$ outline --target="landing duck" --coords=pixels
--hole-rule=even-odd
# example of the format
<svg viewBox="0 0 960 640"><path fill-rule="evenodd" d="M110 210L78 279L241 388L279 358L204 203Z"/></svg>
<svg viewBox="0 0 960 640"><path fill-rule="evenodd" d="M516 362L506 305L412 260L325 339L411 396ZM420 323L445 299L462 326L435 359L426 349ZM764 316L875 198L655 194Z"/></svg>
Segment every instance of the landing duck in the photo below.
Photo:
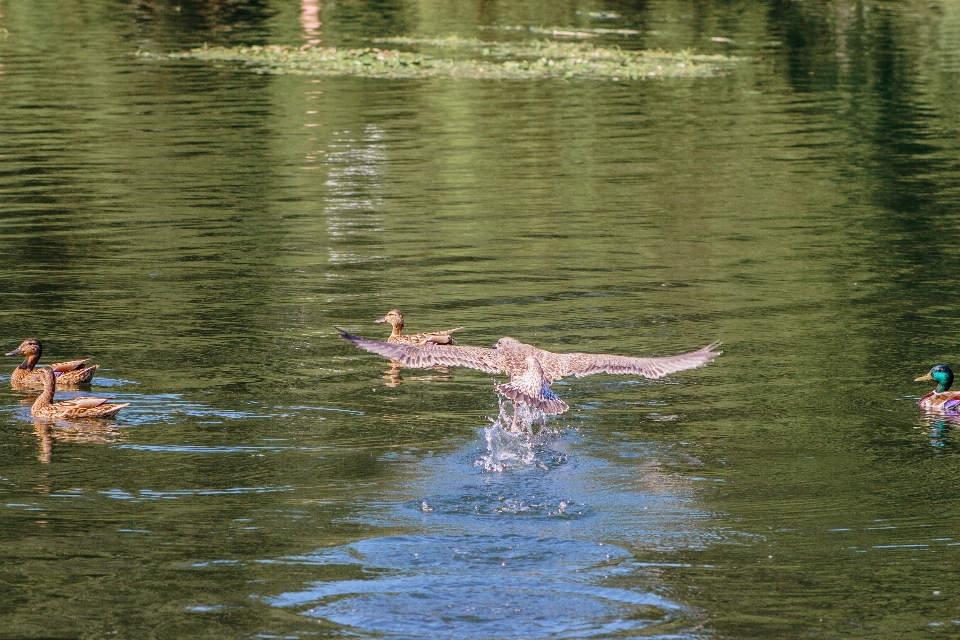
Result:
<svg viewBox="0 0 960 640"><path fill-rule="evenodd" d="M914 382L927 381L937 381L937 387L922 397L917 403L920 407L937 410L953 410L960 406L960 391L949 391L954 379L954 374L948 365L935 365L926 375L916 378Z"/></svg>
<svg viewBox="0 0 960 640"><path fill-rule="evenodd" d="M78 397L60 402L53 402L57 380L52 366L42 366L37 368L37 374L41 377L43 385L43 391L31 407L31 417L46 420L68 420L82 418L101 418L113 416L131 403L107 403L108 398L85 397Z"/></svg>
<svg viewBox="0 0 960 640"><path fill-rule="evenodd" d="M11 386L15 388L34 388L42 386L43 382L41 376L34 370L42 354L42 344L33 337L24 341L14 350L5 354L7 356L23 355L26 359L11 373ZM91 358L55 363L48 365L54 372L57 388L66 389L73 388L90 382L99 366L95 364L88 367L84 366Z"/></svg>
<svg viewBox="0 0 960 640"><path fill-rule="evenodd" d="M450 345L457 344L450 333L463 329L463 327L448 330L433 332L424 332L406 335L402 334L404 326L404 317L399 309L393 309L374 323L389 323L392 327L391 335L387 338L387 342L392 344L421 345L433 344Z"/></svg>
<svg viewBox="0 0 960 640"><path fill-rule="evenodd" d="M513 401L535 407L546 414L561 414L569 408L551 389L551 383L565 376L581 377L601 373L639 375L653 380L672 373L705 365L723 352L714 350L722 343L718 341L696 351L665 357L634 357L609 354L574 353L556 353L544 350L509 337L503 337L491 348L464 346L404 345L366 339L336 328L342 337L362 349L399 362L407 367L422 368L437 366L464 366L490 373L506 373L511 381L497 386L499 392Z"/></svg>

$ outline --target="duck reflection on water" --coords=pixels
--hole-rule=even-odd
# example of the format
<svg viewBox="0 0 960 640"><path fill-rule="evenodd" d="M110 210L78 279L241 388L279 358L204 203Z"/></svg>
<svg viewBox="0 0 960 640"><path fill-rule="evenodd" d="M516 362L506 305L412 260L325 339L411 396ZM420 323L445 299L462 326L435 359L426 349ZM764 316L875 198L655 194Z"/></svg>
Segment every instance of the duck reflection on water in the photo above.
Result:
<svg viewBox="0 0 960 640"><path fill-rule="evenodd" d="M122 440L126 435L112 423L96 419L80 419L68 422L62 422L52 423L45 421L34 422L34 432L38 442L38 459L41 463L48 464L52 461L54 444L74 443L79 444L111 444Z"/></svg>
<svg viewBox="0 0 960 640"><path fill-rule="evenodd" d="M385 386L392 388L398 387L403 383L404 379L402 375L402 371L405 367L399 362L391 360L382 377L385 381ZM429 368L437 373L433 375L421 376L414 376L409 378L410 380L423 381L432 381L451 380L453 376L451 376L447 367L438 366Z"/></svg>

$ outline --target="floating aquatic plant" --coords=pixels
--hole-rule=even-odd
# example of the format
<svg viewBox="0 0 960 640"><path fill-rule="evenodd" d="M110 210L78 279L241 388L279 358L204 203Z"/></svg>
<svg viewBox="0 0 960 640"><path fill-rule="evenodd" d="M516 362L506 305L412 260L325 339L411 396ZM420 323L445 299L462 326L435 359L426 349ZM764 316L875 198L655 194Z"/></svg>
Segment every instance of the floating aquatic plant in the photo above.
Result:
<svg viewBox="0 0 960 640"><path fill-rule="evenodd" d="M701 55L688 52L634 51L576 42L541 41L520 43L502 43L452 37L441 39L418 39L402 38L380 39L375 43L412 46L428 49L431 53L398 50L375 47L356 48L267 46L233 47L203 47L184 52L165 54L138 52L138 56L149 59L172 60L192 59L217 63L238 63L260 73L330 76L353 76L390 79L446 77L481 79L543 79L550 78L627 80L660 77L708 77L721 75L741 59L722 55Z"/></svg>

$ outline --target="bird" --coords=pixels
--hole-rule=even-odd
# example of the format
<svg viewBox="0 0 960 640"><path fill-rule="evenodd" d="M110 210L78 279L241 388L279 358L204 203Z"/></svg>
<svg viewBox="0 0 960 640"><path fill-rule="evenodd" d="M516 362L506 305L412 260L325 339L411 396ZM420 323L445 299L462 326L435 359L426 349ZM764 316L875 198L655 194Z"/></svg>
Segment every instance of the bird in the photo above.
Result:
<svg viewBox="0 0 960 640"><path fill-rule="evenodd" d="M394 309L375 321L375 323L388 323L392 325L391 335L387 338L387 342L395 344L420 345L431 344L453 345L457 343L450 334L456 331L463 329L463 327L448 330L433 332L423 332L415 334L403 335L404 321L403 315L399 309Z"/></svg>
<svg viewBox="0 0 960 640"><path fill-rule="evenodd" d="M510 382L497 385L498 392L518 403L522 403L536 408L548 415L561 414L570 407L551 390L551 384L565 376L581 377L599 373L640 375L646 378L656 379L675 372L698 367L711 361L723 352L714 350L722 343L715 342L699 350L673 356L641 358L610 354L570 353L556 353L540 349L510 337L501 337L492 348L464 346L402 345L362 338L335 327L342 337L362 349L398 361L408 367L422 368L440 365L451 366L463 366L491 373L504 373L510 376Z"/></svg>
<svg viewBox="0 0 960 640"><path fill-rule="evenodd" d="M67 420L81 418L100 418L113 416L131 403L107 403L108 398L85 397L78 397L60 402L53 403L56 385L56 378L52 366L41 366L36 369L43 382L43 393L34 401L30 411L32 417L49 420Z"/></svg>
<svg viewBox="0 0 960 640"><path fill-rule="evenodd" d="M954 374L948 365L935 365L926 375L916 378L914 382L934 380L938 383L936 388L922 397L917 404L923 408L943 410L952 410L960 405L960 391L949 391L954 379Z"/></svg>
<svg viewBox="0 0 960 640"><path fill-rule="evenodd" d="M26 359L11 374L11 386L15 388L36 387L42 386L42 379L34 370L42 353L42 344L36 338L30 338L25 340L14 350L5 354L7 356L23 355ZM95 364L88 367L84 366L91 358L55 363L49 365L54 372L58 389L69 388L89 383L99 366Z"/></svg>

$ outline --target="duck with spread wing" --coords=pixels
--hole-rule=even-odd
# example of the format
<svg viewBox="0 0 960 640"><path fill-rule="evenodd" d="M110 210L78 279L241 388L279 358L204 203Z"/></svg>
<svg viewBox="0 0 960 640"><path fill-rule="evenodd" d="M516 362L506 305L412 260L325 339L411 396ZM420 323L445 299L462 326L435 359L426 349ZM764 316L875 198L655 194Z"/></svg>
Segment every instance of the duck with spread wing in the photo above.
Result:
<svg viewBox="0 0 960 640"><path fill-rule="evenodd" d="M397 361L408 367L423 368L438 366L463 366L491 373L506 373L511 381L497 386L498 391L515 402L532 406L547 414L561 414L570 407L551 390L551 383L565 376L581 377L600 373L637 375L652 379L660 378L671 373L703 366L723 352L716 350L721 343L715 342L699 350L678 355L659 357L633 357L610 354L568 353L556 353L544 350L509 337L503 337L491 348L454 345L412 345L396 344L362 338L335 327L342 337L362 349Z"/></svg>

